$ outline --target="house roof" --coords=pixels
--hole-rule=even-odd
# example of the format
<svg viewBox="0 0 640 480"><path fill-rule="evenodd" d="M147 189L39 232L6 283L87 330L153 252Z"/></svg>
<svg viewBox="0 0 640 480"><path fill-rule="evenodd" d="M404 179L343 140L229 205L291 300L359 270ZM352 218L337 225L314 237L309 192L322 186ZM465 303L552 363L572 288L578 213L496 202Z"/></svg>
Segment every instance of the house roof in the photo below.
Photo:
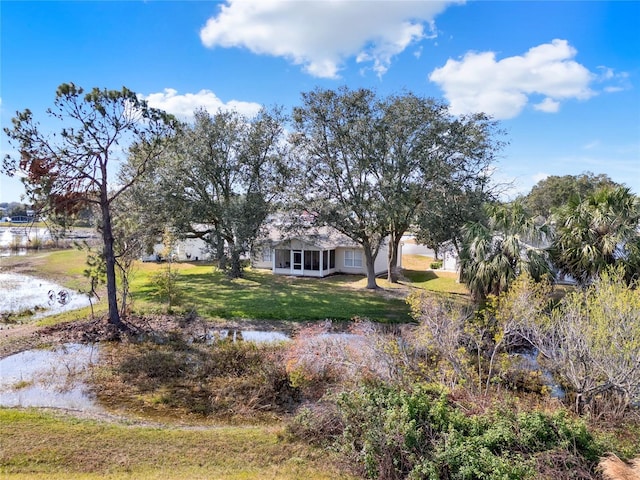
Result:
<svg viewBox="0 0 640 480"><path fill-rule="evenodd" d="M261 243L267 243L273 246L277 246L285 244L293 240L297 240L323 250L340 247L353 248L361 248L358 244L345 235L333 228L328 226L316 227L305 227L287 228L282 225L274 224L268 224L265 234L259 241Z"/></svg>

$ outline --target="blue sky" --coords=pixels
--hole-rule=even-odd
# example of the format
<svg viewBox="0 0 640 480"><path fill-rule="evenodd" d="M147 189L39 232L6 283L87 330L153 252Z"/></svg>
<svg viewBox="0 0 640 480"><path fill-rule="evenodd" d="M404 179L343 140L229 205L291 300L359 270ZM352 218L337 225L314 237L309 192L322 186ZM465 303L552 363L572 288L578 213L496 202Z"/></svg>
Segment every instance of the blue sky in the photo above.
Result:
<svg viewBox="0 0 640 480"><path fill-rule="evenodd" d="M497 182L513 182L508 194L526 193L538 181L548 175L602 173L640 193L640 2L473 1L467 2L343 0L309 1L250 0L218 2L196 1L1 1L0 120L5 128L17 111L29 108L47 129L50 124L44 110L52 105L58 84L71 81L81 86L117 89L127 85L154 105L188 119L195 108L205 106L210 112L231 107L249 115L263 105L296 106L301 93L315 88L366 87L384 95L406 91L447 100L454 115L481 110L499 119L509 145L502 151L493 176ZM18 200L23 189L18 181L0 174L0 202ZM2 134L1 156L12 152Z"/></svg>

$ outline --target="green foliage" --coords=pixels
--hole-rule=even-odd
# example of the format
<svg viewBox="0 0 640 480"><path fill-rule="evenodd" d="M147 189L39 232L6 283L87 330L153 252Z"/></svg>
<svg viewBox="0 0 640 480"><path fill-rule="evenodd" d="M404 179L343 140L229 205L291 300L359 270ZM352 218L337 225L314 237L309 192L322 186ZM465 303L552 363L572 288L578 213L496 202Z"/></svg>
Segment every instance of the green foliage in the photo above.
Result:
<svg viewBox="0 0 640 480"><path fill-rule="evenodd" d="M241 256L249 251L268 215L285 190L288 174L285 162L284 117L279 109L263 110L249 120L237 112L218 112L211 114L202 109L195 111L193 124L185 125L172 141L172 148L163 155L154 169L130 193L131 203L138 206L140 220L154 236L160 234L164 227L171 227L177 235L206 240L220 268L234 278L242 277ZM134 169L136 165L128 165L129 169Z"/></svg>
<svg viewBox="0 0 640 480"><path fill-rule="evenodd" d="M172 307L180 304L183 292L179 285L180 273L174 266L174 253L175 245L177 240L174 234L169 228L165 228L162 241L163 249L161 253L166 262L160 270L150 277L155 289L155 294L161 301L166 303L170 313Z"/></svg>
<svg viewBox="0 0 640 480"><path fill-rule="evenodd" d="M429 292L414 292L406 299L411 308L411 315L419 324L408 340L416 351L422 351L429 362L429 368L423 369L427 379L452 387L461 386L473 390L478 389L480 382L479 374L480 368L477 357L469 353L469 347L472 343L468 328L469 322L473 315L469 305L459 303L450 299L446 299Z"/></svg>
<svg viewBox="0 0 640 480"><path fill-rule="evenodd" d="M582 465L592 468L602 450L581 421L575 420L562 411L552 414L536 411L517 414L505 407L492 409L483 414L469 415L449 401L443 391L433 387L417 386L410 390L384 386L367 386L340 395L337 402L344 429L336 444L346 457L360 469L366 478L400 479L437 478L454 480L474 478L493 479L514 479L537 478L535 458L541 454L563 450L577 456Z"/></svg>
<svg viewBox="0 0 640 480"><path fill-rule="evenodd" d="M511 204L487 206L487 222L467 224L464 230L464 242L461 257L461 280L467 284L474 298L481 302L490 294L496 295L506 290L516 277L526 271L537 281L551 270L546 251L539 246L549 234L545 225L540 225L528 215L521 202Z"/></svg>
<svg viewBox="0 0 640 480"><path fill-rule="evenodd" d="M549 317L543 317L540 321L541 332L538 338L537 345L555 368L563 383L571 388L575 395L577 411L582 412L587 408L595 413L623 414L629 406L640 402L640 372L638 368L640 361L640 290L626 284L623 267L604 271L587 289L568 294L552 312Z"/></svg>
<svg viewBox="0 0 640 480"><path fill-rule="evenodd" d="M151 282L155 291L154 294L160 301L167 304L169 311L171 311L172 307L180 304L183 295L179 285L180 275L179 271L171 267L171 262L164 264L162 268L151 276Z"/></svg>
<svg viewBox="0 0 640 480"><path fill-rule="evenodd" d="M443 263L441 262L443 261L435 261L430 263L430 269L438 269L442 268Z"/></svg>
<svg viewBox="0 0 640 480"><path fill-rule="evenodd" d="M640 303L640 293L634 286L626 284L624 267L607 269L586 288L570 292L554 303L548 282L535 282L529 276L523 275L514 282L508 291L490 299L484 311L494 328L494 351L524 342L535 347L540 353L540 360L551 369L560 383L569 390L569 396L575 399L575 410L580 413L589 411L593 414L623 415L631 405L640 402Z"/></svg>
<svg viewBox="0 0 640 480"><path fill-rule="evenodd" d="M589 171L576 176L571 175L559 176L550 176L539 182L534 186L529 194L523 198L523 202L526 208L532 216L540 216L548 218L557 210L566 205L573 196L582 199L604 187L614 187L619 186L614 182L605 174L595 175Z"/></svg>
<svg viewBox="0 0 640 480"><path fill-rule="evenodd" d="M100 286L106 284L106 264L103 256L101 252L95 252L86 241L80 244L76 244L76 248L86 252L86 267L83 272L83 274L89 281L89 290L81 289L80 292L86 294L90 300L92 312L93 314L93 299L101 300L97 291Z"/></svg>
<svg viewBox="0 0 640 480"><path fill-rule="evenodd" d="M583 284L587 284L609 265L623 265L627 279L638 279L640 268L640 199L631 193L628 188L618 187L600 189L583 199L579 197L572 197L569 202L556 212L556 234L550 250L553 262L562 273L568 274Z"/></svg>

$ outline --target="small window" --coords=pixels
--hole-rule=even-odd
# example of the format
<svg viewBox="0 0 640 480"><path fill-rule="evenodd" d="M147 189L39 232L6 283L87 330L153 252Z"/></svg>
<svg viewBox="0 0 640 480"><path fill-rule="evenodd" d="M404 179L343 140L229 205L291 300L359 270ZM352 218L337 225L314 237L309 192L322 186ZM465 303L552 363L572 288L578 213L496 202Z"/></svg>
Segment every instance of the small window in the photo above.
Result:
<svg viewBox="0 0 640 480"><path fill-rule="evenodd" d="M272 256L271 249L267 247L263 249L262 254L262 261L265 262L271 262L272 258Z"/></svg>
<svg viewBox="0 0 640 480"><path fill-rule="evenodd" d="M334 269L335 267L335 250L330 250L329 254L330 256L329 263L329 267L330 269Z"/></svg>
<svg viewBox="0 0 640 480"><path fill-rule="evenodd" d="M362 252L357 250L345 250L345 267L362 267Z"/></svg>

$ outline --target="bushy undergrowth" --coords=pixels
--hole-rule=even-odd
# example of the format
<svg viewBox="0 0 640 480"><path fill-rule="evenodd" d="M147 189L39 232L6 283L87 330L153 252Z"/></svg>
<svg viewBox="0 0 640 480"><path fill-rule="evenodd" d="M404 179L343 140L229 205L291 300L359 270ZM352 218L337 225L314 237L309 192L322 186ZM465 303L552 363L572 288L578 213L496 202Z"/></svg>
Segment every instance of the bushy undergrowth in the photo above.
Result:
<svg viewBox="0 0 640 480"><path fill-rule="evenodd" d="M304 409L291 424L290 431L300 438L313 437L315 442L329 444L341 451L357 473L371 479L508 479L545 478L543 474L555 471L552 478L591 479L599 456L603 451L589 432L584 422L560 410L554 413L544 413L537 411L519 413L505 406L493 407L480 414L468 414L463 405L454 404L440 387L417 385L410 389L383 385L368 385L336 395L334 410L326 407L318 411ZM564 470L558 468L558 461L564 462Z"/></svg>
<svg viewBox="0 0 640 480"><path fill-rule="evenodd" d="M298 403L299 393L289 382L279 347L259 346L249 342L218 341L211 345L189 344L175 338L170 341L160 343L148 341L126 345L114 345L105 365L95 376L96 393L103 402L114 407L125 405L141 412L154 415L178 415L193 414L238 420L259 418L265 415L277 415L292 411Z"/></svg>

